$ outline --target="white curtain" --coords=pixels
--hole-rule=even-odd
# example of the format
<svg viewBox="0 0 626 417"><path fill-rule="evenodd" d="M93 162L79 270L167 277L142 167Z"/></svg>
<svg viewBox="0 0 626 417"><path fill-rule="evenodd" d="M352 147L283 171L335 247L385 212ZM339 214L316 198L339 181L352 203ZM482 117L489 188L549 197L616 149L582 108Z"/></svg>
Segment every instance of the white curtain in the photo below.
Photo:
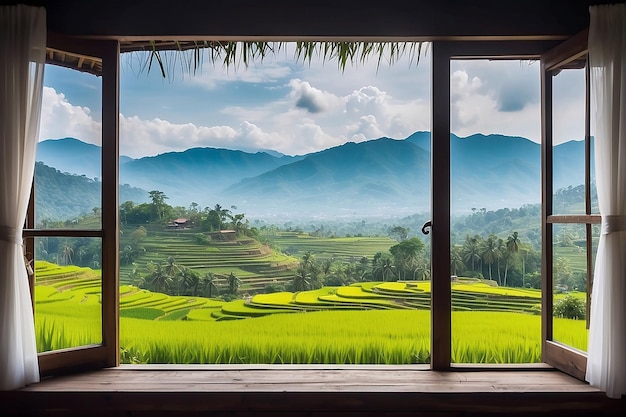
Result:
<svg viewBox="0 0 626 417"><path fill-rule="evenodd" d="M40 380L36 347L34 323L28 277L23 254L22 235L34 172L35 157L42 98L46 40L46 14L44 8L21 5L0 6L0 389L8 391Z"/></svg>
<svg viewBox="0 0 626 417"><path fill-rule="evenodd" d="M586 379L592 385L604 390L610 398L618 398L626 394L626 4L590 6L589 53L593 114L595 125L595 159L597 187L600 211L602 218L602 229L596 259L592 295Z"/></svg>

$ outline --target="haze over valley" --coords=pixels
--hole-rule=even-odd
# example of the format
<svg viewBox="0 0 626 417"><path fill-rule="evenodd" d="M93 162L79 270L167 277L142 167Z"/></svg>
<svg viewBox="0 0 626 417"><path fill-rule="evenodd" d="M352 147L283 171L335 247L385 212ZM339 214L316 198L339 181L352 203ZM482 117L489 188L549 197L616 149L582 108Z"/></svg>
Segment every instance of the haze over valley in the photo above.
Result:
<svg viewBox="0 0 626 417"><path fill-rule="evenodd" d="M298 156L291 156L269 151L248 152L216 148L195 148L136 159L120 156L120 193L120 203L129 200L139 203L148 201L148 191L159 190L167 194L169 205L186 207L193 202L204 208L219 203L225 206L234 206L250 219L345 218L367 218L403 216L430 211L430 132L419 131L404 139L381 138L358 143L351 142L321 151ZM473 208L492 210L538 203L540 199L540 145L523 137L477 134L462 138L451 134L452 211L456 214L471 213ZM66 190L68 181L61 173L82 176L83 181L95 183L79 192L80 197L53 209L41 207L38 217L55 219L61 213L80 215L99 205L100 147L71 138L40 141L37 156L39 172L46 165L59 171L56 179L48 172L37 196L43 201L54 201L63 187L54 181L64 181ZM584 141L569 141L555 147L555 190L583 183Z"/></svg>

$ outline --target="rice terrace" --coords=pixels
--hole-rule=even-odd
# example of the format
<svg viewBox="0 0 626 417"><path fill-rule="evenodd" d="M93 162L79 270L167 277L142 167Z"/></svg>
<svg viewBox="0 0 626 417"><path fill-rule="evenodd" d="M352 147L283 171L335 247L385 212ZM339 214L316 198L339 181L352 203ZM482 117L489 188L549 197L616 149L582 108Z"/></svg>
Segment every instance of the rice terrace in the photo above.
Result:
<svg viewBox="0 0 626 417"><path fill-rule="evenodd" d="M121 361L125 363L232 364L405 364L428 363L430 359L430 281L427 273L418 266L401 275L399 247L405 248L416 242L407 238L402 245L387 236L326 237L319 233L267 229L257 233L236 233L232 230L219 228L219 232L200 233L195 229L168 230L163 225L125 226L121 249L120 324ZM541 342L540 290L500 285L493 279L459 276L452 279L452 358L455 363L532 363L541 361ZM77 266L58 258L36 262L35 297L37 344L40 352L101 342L101 275L97 263L90 266ZM587 342L585 320L564 317L555 317L555 338L579 349L585 349ZM567 294L557 294L558 301L584 299L584 292L571 291Z"/></svg>

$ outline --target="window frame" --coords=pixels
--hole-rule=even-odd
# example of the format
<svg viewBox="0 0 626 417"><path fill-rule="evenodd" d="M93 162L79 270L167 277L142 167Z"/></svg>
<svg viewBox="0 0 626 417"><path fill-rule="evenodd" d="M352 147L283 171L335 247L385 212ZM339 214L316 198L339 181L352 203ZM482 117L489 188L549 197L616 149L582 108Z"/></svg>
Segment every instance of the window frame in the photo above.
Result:
<svg viewBox="0 0 626 417"><path fill-rule="evenodd" d="M601 215L592 213L591 194L591 159L590 108L590 84L588 66L586 64L585 101L585 164L584 168L585 184L585 214L575 215L555 215L553 211L553 103L552 84L553 72L587 56L587 48L588 30L584 30L541 56L542 134L542 286L542 357L544 362L581 380L585 380L587 357L586 353L553 340L553 224L576 224L585 225L586 240L587 290L586 304L587 308L587 328L589 323L590 299L593 280L592 225L601 223Z"/></svg>
<svg viewBox="0 0 626 417"><path fill-rule="evenodd" d="M545 109L551 105L551 96L545 92L549 82L546 76L544 56L561 41L549 40L508 39L471 41L439 40L431 42L432 51L431 108L432 113L431 138L431 211L432 215L431 254L432 293L431 300L431 369L437 371L494 368L488 365L451 364L450 210L450 60L455 59L541 59L542 65L542 204L543 262L542 281L544 290L542 296L542 360L575 376L577 370L562 366L563 361L552 360L559 355L569 360L570 354L554 353L553 342L546 337L552 333L551 318L552 308L551 267L547 261L551 255L551 224L563 220L551 215L552 202L551 165L546 158L551 156L551 135L545 127L551 125L551 116ZM31 247L36 236L100 237L102 241L102 298L103 342L99 345L39 354L41 372L45 375L71 368L91 368L114 367L119 365L119 180L119 87L120 44L118 40L88 40L55 36L48 38L48 46L63 50L82 52L102 59L102 225L100 230L43 230L34 228L33 191L24 235ZM523 367L504 365L498 369L524 369ZM525 368L535 368L532 363Z"/></svg>
<svg viewBox="0 0 626 417"><path fill-rule="evenodd" d="M38 353L40 374L44 376L75 369L94 369L119 365L119 315L118 311L119 297L118 257L119 235L116 231L119 218L118 201L118 176L119 108L119 41L99 41L68 37L48 32L47 46L56 52L64 51L102 61L102 157L102 187L101 210L102 216L100 229L37 229L35 222L35 186L33 181L24 232L26 252L34 259L34 242L36 237L91 237L100 238L102 243L101 265L102 269L102 343L98 344ZM29 279L32 303L34 309L34 295L35 271ZM49 60L54 56L50 53Z"/></svg>

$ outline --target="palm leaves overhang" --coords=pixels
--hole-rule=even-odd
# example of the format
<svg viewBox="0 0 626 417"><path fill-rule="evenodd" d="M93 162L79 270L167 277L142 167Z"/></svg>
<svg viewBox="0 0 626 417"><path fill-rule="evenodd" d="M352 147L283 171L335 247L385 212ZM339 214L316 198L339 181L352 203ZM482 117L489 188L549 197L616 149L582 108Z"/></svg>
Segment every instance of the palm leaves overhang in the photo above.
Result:
<svg viewBox="0 0 626 417"><path fill-rule="evenodd" d="M179 41L173 40L149 40L145 41L120 41L120 53L144 52L137 62L141 71L149 72L157 67L164 79L179 70L184 74L194 74L202 68L203 63L220 64L228 68L262 62L265 57L276 54L287 49L289 44L293 45L294 61L310 64L313 59L318 59L324 62L336 62L339 70L344 71L347 66L363 64L370 59L376 59L378 67L384 63L392 65L402 57L409 56L412 63L417 64L427 44L417 41L298 41L291 42L281 41L232 41L210 40ZM47 63L67 67L101 76L102 63L100 58L70 53L47 48Z"/></svg>

